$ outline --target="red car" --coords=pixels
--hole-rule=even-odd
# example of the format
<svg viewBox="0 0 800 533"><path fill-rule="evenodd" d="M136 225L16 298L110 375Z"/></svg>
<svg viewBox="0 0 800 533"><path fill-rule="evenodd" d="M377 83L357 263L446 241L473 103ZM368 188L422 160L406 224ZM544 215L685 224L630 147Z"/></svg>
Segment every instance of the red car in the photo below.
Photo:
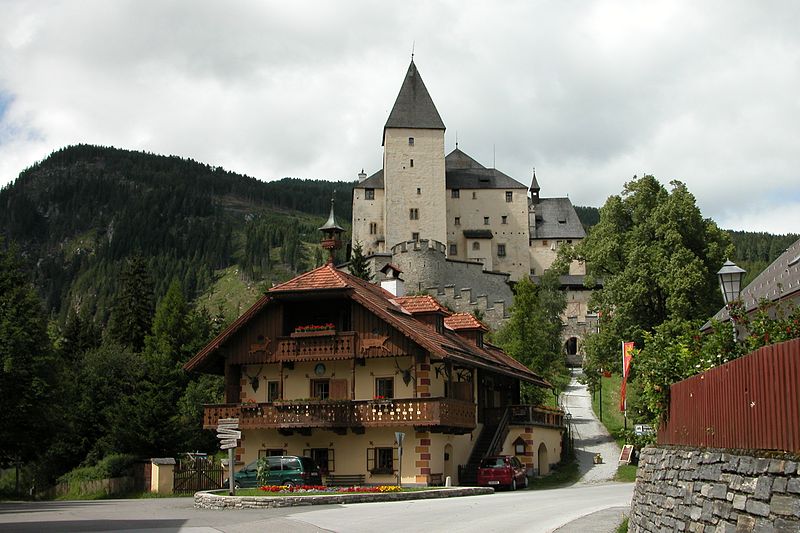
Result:
<svg viewBox="0 0 800 533"><path fill-rule="evenodd" d="M480 486L489 486L493 487L502 486L507 487L511 490L515 490L519 487L527 488L528 484L528 480L525 466L514 456L494 456L483 459L478 470L477 477L477 484Z"/></svg>

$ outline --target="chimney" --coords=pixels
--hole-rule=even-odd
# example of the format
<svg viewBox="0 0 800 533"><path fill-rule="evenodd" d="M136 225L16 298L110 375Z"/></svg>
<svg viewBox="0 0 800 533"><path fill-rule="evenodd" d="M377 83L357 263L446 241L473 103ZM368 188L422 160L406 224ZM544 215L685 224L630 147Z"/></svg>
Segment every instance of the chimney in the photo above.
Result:
<svg viewBox="0 0 800 533"><path fill-rule="evenodd" d="M404 282L400 277L402 270L398 267L388 262L380 271L386 276L385 280L381 281L381 287L397 297L405 296Z"/></svg>
<svg viewBox="0 0 800 533"><path fill-rule="evenodd" d="M361 171L358 175L358 177L359 183L364 181L367 177L366 172L365 174L363 167Z"/></svg>

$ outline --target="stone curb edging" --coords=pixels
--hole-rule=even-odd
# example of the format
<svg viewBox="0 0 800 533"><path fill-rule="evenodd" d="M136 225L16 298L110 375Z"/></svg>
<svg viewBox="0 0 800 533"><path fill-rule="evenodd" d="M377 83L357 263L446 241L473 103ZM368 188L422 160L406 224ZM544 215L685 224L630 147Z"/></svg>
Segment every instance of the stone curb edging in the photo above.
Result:
<svg viewBox="0 0 800 533"><path fill-rule="evenodd" d="M221 509L238 509L271 508L312 505L347 504L373 502L418 500L492 494L495 490L490 487L459 487L423 491L390 493L345 493L326 495L304 496L283 496L279 497L259 496L233 496L214 494L208 491L197 492L194 496L194 508L221 510Z"/></svg>

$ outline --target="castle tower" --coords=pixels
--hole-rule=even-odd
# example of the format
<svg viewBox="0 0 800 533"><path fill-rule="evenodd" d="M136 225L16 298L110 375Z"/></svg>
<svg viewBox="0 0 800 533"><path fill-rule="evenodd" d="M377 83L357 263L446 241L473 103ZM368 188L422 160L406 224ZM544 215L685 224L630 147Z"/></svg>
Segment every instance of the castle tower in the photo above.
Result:
<svg viewBox="0 0 800 533"><path fill-rule="evenodd" d="M386 251L399 242L415 239L432 239L443 243L447 243L444 135L445 127L412 59L395 103L384 128L383 141L384 150L383 169L385 200L383 225Z"/></svg>

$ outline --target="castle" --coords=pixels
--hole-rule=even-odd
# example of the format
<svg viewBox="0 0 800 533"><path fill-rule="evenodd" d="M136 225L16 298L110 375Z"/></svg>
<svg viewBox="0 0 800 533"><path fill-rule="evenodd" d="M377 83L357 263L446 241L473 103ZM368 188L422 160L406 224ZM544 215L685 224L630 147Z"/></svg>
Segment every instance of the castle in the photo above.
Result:
<svg viewBox="0 0 800 533"><path fill-rule="evenodd" d="M514 296L509 284L529 274L535 279L551 266L562 243L575 244L585 237L584 229L569 198L541 198L535 171L528 186L496 169L486 167L457 148L445 156L444 140L445 126L412 58L398 96L383 129L383 168L368 177L362 169L353 196L352 244L360 243L376 275L389 263L400 269L409 291L433 293L448 306L459 311L477 311L491 327L498 327L506 315ZM562 285L567 292L568 306L565 315L565 354L578 354L580 342L597 320L587 310L589 292L583 288L585 265L576 261L571 264L569 275L562 277Z"/></svg>

